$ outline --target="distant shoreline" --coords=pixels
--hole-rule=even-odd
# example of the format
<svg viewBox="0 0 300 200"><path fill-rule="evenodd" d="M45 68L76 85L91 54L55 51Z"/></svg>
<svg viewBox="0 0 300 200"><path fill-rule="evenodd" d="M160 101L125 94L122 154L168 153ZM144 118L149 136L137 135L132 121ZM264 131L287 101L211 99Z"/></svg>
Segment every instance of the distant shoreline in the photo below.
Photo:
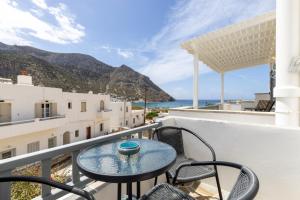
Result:
<svg viewBox="0 0 300 200"><path fill-rule="evenodd" d="M182 107L191 106L193 105L193 101L190 99L182 100L183 99L179 100L162 102L147 102L147 108L156 109L166 109L178 107ZM209 105L214 105L220 103L220 100L199 100L199 106L201 107ZM144 107L144 101L135 101L131 104L134 106L137 106Z"/></svg>
<svg viewBox="0 0 300 200"><path fill-rule="evenodd" d="M192 107L193 103L193 100L189 99L183 100L185 99L180 99L180 100L161 102L147 102L147 108L154 109L166 109L180 107ZM205 100L199 100L198 103L199 107L212 106L220 103L220 100L216 99L209 99ZM135 101L131 104L134 106L144 107L144 101ZM225 100L225 102L236 101L240 101L231 99L229 100Z"/></svg>

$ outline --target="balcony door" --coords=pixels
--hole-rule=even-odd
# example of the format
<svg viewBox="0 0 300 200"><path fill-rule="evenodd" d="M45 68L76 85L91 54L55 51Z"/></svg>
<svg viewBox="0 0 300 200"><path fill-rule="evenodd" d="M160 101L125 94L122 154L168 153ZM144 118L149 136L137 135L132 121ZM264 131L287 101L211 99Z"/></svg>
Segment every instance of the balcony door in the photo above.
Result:
<svg viewBox="0 0 300 200"><path fill-rule="evenodd" d="M40 103L36 103L35 106L35 117L38 118L45 118L55 116L57 115L57 103L51 103L47 101Z"/></svg>
<svg viewBox="0 0 300 200"><path fill-rule="evenodd" d="M70 132L68 131L64 133L63 136L63 145L71 143L70 142Z"/></svg>
<svg viewBox="0 0 300 200"><path fill-rule="evenodd" d="M0 123L5 122L10 122L11 120L11 103L0 103Z"/></svg>
<svg viewBox="0 0 300 200"><path fill-rule="evenodd" d="M104 111L105 105L103 100L101 100L100 103L100 111Z"/></svg>
<svg viewBox="0 0 300 200"><path fill-rule="evenodd" d="M91 127L87 127L86 130L86 139L90 139L91 137Z"/></svg>
<svg viewBox="0 0 300 200"><path fill-rule="evenodd" d="M42 105L41 103L42 109L42 117L45 118L50 117L50 103L43 103Z"/></svg>

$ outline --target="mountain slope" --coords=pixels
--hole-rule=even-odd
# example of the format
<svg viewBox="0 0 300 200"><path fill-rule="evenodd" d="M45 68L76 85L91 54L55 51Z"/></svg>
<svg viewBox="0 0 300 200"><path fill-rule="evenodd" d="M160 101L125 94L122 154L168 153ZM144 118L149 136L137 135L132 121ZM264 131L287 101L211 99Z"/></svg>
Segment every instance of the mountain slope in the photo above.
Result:
<svg viewBox="0 0 300 200"><path fill-rule="evenodd" d="M63 88L64 91L71 91L74 89L78 92L86 92L90 90L94 91L96 93L109 93L113 96L121 96L133 100L144 98L145 87L147 91L147 98L151 101L170 101L174 99L151 81L148 77L143 75L124 65L120 67L113 67L102 62L89 55L74 53L54 53L27 46L23 46L7 45L0 42L0 77L6 77L11 78L15 81L17 76L22 69L26 69L32 76L35 85L42 85L50 87L58 87Z"/></svg>

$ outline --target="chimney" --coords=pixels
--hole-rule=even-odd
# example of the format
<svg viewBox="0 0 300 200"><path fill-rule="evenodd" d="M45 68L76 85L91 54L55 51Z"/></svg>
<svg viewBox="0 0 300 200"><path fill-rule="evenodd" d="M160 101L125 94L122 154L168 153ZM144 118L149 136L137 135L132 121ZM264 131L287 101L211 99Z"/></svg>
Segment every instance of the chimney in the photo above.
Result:
<svg viewBox="0 0 300 200"><path fill-rule="evenodd" d="M20 75L17 76L17 83L18 85L22 85L33 86L32 82L32 78L29 74L28 76L28 73L26 69L24 69L20 71Z"/></svg>

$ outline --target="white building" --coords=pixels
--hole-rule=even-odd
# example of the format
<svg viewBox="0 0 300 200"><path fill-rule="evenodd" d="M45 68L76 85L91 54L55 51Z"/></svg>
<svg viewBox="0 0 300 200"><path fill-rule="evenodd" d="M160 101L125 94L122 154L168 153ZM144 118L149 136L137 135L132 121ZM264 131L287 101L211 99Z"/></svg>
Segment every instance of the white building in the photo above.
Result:
<svg viewBox="0 0 300 200"><path fill-rule="evenodd" d="M59 88L32 86L32 76L18 75L17 84L12 84L12 82L6 79L1 79L0 86L0 159L32 152L95 137L103 135L118 130L124 126L131 128L143 124L143 113L132 111L131 106L131 101L126 103L125 113L117 105L124 105L124 102L110 102L110 95L87 93L80 93L64 92Z"/></svg>
<svg viewBox="0 0 300 200"><path fill-rule="evenodd" d="M113 132L116 131L120 130L120 128L136 127L144 123L144 110L132 110L131 102L111 102L112 113L112 117L113 115L115 119L111 120L111 128Z"/></svg>

